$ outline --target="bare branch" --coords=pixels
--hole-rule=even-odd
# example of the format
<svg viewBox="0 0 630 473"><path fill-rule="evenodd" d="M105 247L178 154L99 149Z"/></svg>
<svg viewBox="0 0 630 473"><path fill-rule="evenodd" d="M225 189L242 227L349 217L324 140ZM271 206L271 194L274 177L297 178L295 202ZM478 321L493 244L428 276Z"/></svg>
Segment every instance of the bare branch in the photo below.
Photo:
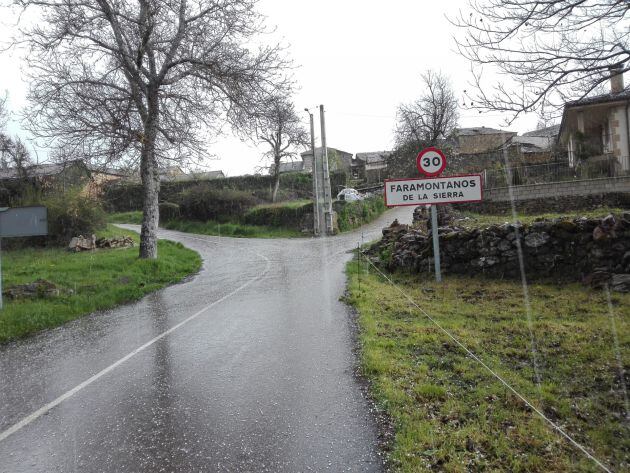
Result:
<svg viewBox="0 0 630 473"><path fill-rule="evenodd" d="M630 71L630 29L628 25L630 2L623 0L469 0L470 11L462 12L450 22L462 29L463 34L455 38L459 53L470 60L477 68L488 66L502 75L501 82L487 83L482 81L481 71L476 72L473 84L476 92L467 95L476 109L508 112L512 115L509 123L524 112L549 113L557 117L566 101L587 97L611 76L610 66L621 65L620 73Z"/></svg>

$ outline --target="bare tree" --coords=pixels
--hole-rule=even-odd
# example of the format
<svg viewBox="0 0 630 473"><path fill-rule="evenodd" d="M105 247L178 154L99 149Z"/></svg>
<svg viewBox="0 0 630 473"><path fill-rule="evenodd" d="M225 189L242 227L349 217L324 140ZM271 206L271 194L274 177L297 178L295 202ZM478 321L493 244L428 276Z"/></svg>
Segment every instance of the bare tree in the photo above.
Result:
<svg viewBox="0 0 630 473"><path fill-rule="evenodd" d="M7 99L6 94L4 98L0 98L0 132L4 133L4 127L5 127L9 117L9 112L6 103Z"/></svg>
<svg viewBox="0 0 630 473"><path fill-rule="evenodd" d="M397 122L395 132L395 142L398 148L410 144L417 146L435 144L439 138L448 136L457 125L458 116L457 101L448 77L439 72L429 71L421 75L423 90L422 95L412 103L399 105L397 112Z"/></svg>
<svg viewBox="0 0 630 473"><path fill-rule="evenodd" d="M24 179L27 177L28 169L32 164L32 159L29 151L22 139L18 137L12 137L6 132L5 127L9 119L10 114L6 104L7 96L0 98L0 167L5 168L10 167L15 169L19 179Z"/></svg>
<svg viewBox="0 0 630 473"><path fill-rule="evenodd" d="M255 43L265 30L262 17L254 10L257 0L15 0L16 6L38 8L42 20L24 31L21 41L29 47L27 57L31 72L30 111L27 116L33 133L66 151L99 163L121 161L139 163L144 198L140 250L140 258L157 258L159 166L167 160L200 155L204 152L205 135L216 132L238 112L252 109L285 83L286 63L282 49L276 45L255 47Z"/></svg>
<svg viewBox="0 0 630 473"><path fill-rule="evenodd" d="M630 29L628 25L630 2L626 0L470 0L470 11L463 12L451 22L465 29L465 33L456 40L460 52L478 67L473 69L475 92L468 95L474 108L511 113L510 124L520 113L531 112L556 116L566 101L582 98L596 91L611 75L630 71ZM491 84L484 83L482 67L487 65L495 68L501 75L501 79Z"/></svg>
<svg viewBox="0 0 630 473"><path fill-rule="evenodd" d="M271 97L262 104L256 114L247 114L240 123L239 128L244 132L248 134L250 138L260 144L268 146L268 150L265 154L265 158L271 161L270 172L274 179L274 186L272 192L272 202L276 202L280 181L280 165L283 158L291 158L296 155L299 149L308 145L308 134L296 112L294 104L288 98L276 95Z"/></svg>

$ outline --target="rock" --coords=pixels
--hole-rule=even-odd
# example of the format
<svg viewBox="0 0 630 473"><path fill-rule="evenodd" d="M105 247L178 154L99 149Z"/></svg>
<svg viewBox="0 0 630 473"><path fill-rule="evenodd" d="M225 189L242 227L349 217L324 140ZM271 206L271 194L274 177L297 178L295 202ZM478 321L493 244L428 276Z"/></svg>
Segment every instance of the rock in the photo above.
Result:
<svg viewBox="0 0 630 473"><path fill-rule="evenodd" d="M589 285L594 288L602 288L608 285L612 275L606 268L597 268L590 274L585 277L583 281L584 283Z"/></svg>
<svg viewBox="0 0 630 473"><path fill-rule="evenodd" d="M416 240L416 235L412 233L408 233L410 234L403 235L401 238L401 241L409 243L415 242Z"/></svg>
<svg viewBox="0 0 630 473"><path fill-rule="evenodd" d="M96 239L95 235L91 235L91 237L87 238L80 235L80 236L72 238L68 246L68 250L71 251L77 252L93 250L96 248Z"/></svg>
<svg viewBox="0 0 630 473"><path fill-rule="evenodd" d="M486 268L491 267L499 263L500 259L496 257L492 256L487 256L485 257L481 257L475 260L471 261L470 265L476 266L480 268Z"/></svg>
<svg viewBox="0 0 630 473"><path fill-rule="evenodd" d="M613 274L610 284L611 289L618 292L623 292L625 293L630 292L630 274Z"/></svg>
<svg viewBox="0 0 630 473"><path fill-rule="evenodd" d="M616 223L616 220L614 216L610 213L608 216L603 219L600 225L607 230L611 230Z"/></svg>
<svg viewBox="0 0 630 473"><path fill-rule="evenodd" d="M555 225L558 229L568 233L575 233L578 231L578 227L575 222L568 220L559 220Z"/></svg>
<svg viewBox="0 0 630 473"><path fill-rule="evenodd" d="M525 245L530 248L536 248L540 247L544 245L548 242L550 238L549 234L542 232L538 233L534 232L526 235L524 239Z"/></svg>
<svg viewBox="0 0 630 473"><path fill-rule="evenodd" d="M592 236L594 241L601 241L606 240L610 238L610 233L605 229L601 226L597 226L593 231Z"/></svg>
<svg viewBox="0 0 630 473"><path fill-rule="evenodd" d="M56 285L48 280L38 279L32 283L21 285L17 285L11 286L4 290L3 294L11 299L38 298L57 297L60 292Z"/></svg>
<svg viewBox="0 0 630 473"><path fill-rule="evenodd" d="M498 244L497 246L498 250L502 252L511 251L512 249L512 245L511 241L507 240L501 240Z"/></svg>

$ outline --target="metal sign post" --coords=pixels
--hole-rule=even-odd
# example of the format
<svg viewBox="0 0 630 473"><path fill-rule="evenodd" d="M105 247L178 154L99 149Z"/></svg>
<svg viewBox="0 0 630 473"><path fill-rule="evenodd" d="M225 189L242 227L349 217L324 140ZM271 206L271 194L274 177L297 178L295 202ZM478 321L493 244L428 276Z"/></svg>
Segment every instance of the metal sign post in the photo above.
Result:
<svg viewBox="0 0 630 473"><path fill-rule="evenodd" d="M48 234L47 215L47 208L42 206L29 206L31 207L0 208L0 309L3 309L2 280L1 255L1 239L4 237L16 237L43 236Z"/></svg>
<svg viewBox="0 0 630 473"><path fill-rule="evenodd" d="M442 281L441 272L440 254L439 243L439 233L437 213L437 207L434 203L431 207L432 235L434 259L435 274L436 282L440 283Z"/></svg>
<svg viewBox="0 0 630 473"><path fill-rule="evenodd" d="M426 178L397 179L385 180L384 191L385 205L388 207L429 205L431 209L431 220L435 273L436 281L441 283L441 275L439 241L439 233L437 209L437 204L472 202L478 202L482 200L482 182L481 175L475 174L439 177L446 167L446 158L442 151L433 147L422 150L417 156L416 164L419 171Z"/></svg>

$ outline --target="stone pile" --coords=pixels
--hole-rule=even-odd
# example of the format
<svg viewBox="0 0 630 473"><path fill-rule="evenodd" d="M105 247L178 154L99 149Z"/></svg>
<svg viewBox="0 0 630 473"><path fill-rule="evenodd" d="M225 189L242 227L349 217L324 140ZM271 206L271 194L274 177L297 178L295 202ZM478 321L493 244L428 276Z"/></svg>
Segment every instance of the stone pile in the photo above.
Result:
<svg viewBox="0 0 630 473"><path fill-rule="evenodd" d="M483 229L467 229L455 226L439 227L442 270L446 273L475 275L484 274L495 277L520 278L519 253L520 248L527 277L552 277L565 280L581 280L596 287L607 285L618 291L630 291L630 211L617 216L610 215L603 219L579 218L571 220L561 219L535 221L531 225L513 224L494 225ZM405 269L417 272L432 272L433 260L431 233L395 223L383 230L383 239L371 247L367 254L374 261L383 264L391 270Z"/></svg>
<svg viewBox="0 0 630 473"><path fill-rule="evenodd" d="M101 238L97 239L95 235L91 235L91 237L87 238L80 235L80 236L72 238L68 246L69 251L77 252L94 250L98 248L101 249L134 247L134 242L132 238L128 236L123 236L108 238Z"/></svg>
<svg viewBox="0 0 630 473"><path fill-rule="evenodd" d="M419 228L429 230L431 229L431 214L430 207L424 206L419 206L414 209L413 218L413 226ZM437 213L438 227L441 227L451 225L455 217L452 211L452 207L449 205L437 205Z"/></svg>
<svg viewBox="0 0 630 473"><path fill-rule="evenodd" d="M42 298L54 297L59 296L60 291L55 284L46 280L40 279L31 283L20 285L9 286L3 293L3 295L11 299Z"/></svg>
<svg viewBox="0 0 630 473"><path fill-rule="evenodd" d="M117 237L96 239L96 247L104 249L109 248L118 248L133 247L134 243L133 239L129 236L121 236Z"/></svg>

